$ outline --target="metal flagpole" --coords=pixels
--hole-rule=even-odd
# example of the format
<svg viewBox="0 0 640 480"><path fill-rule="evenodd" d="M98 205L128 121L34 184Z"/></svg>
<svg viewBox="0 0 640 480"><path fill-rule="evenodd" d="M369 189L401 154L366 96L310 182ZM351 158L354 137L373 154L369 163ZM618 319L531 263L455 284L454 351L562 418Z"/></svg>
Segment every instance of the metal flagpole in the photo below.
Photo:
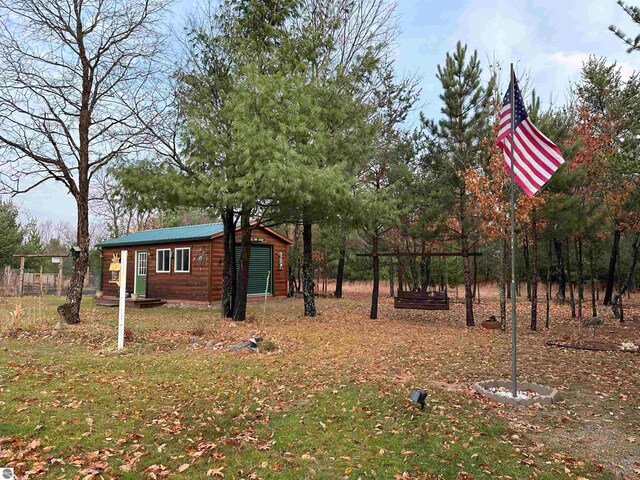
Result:
<svg viewBox="0 0 640 480"><path fill-rule="evenodd" d="M510 150L510 175L511 189L510 193L511 209L511 308L511 330L512 352L512 393L513 397L517 397L517 376L516 313L516 298L515 255L515 193L514 170L514 135L516 110L515 105L515 75L513 63L511 63L510 74L511 78L510 89L511 125Z"/></svg>

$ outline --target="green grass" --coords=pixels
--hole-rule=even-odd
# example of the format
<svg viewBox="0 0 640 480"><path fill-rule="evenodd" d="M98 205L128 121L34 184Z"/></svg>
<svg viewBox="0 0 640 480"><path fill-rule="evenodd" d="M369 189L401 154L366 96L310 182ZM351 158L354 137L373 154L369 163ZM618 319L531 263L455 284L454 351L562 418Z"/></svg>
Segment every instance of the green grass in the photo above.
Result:
<svg viewBox="0 0 640 480"><path fill-rule="evenodd" d="M224 353L214 356L186 348L156 353L148 349L128 350L126 354L106 353L81 345L61 344L52 341L3 339L0 343L0 437L19 437L27 441L37 438L41 443L35 459L47 462L48 471L41 478L72 478L93 462L86 454L99 450L109 466L106 473L128 479L139 478L148 466L162 464L180 479L206 478L209 469L222 467L226 478L302 479L307 478L339 479L378 478L387 479L408 472L411 478L455 478L463 470L477 479L500 475L517 479L533 477L548 479L564 476L563 466L550 462L549 452L533 459L533 467L522 463L527 454L509 442L511 434L499 418L477 407L475 399L434 390L424 412L407 403L408 392L376 382L353 383L339 373L283 364L274 356ZM122 472L119 467L139 454L139 460L130 472ZM209 442L216 444L198 456L188 455ZM51 458L62 458L64 465L51 465ZM191 464L183 473L176 473L182 464Z"/></svg>

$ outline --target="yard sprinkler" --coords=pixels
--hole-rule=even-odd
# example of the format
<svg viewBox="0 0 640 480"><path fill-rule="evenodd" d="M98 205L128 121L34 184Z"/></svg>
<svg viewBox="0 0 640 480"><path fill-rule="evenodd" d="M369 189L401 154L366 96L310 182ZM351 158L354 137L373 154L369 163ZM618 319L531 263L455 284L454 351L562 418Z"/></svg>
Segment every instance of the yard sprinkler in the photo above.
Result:
<svg viewBox="0 0 640 480"><path fill-rule="evenodd" d="M427 397L427 394L425 390L414 390L412 393L410 398L411 402L420 404L420 410L424 410L426 397Z"/></svg>

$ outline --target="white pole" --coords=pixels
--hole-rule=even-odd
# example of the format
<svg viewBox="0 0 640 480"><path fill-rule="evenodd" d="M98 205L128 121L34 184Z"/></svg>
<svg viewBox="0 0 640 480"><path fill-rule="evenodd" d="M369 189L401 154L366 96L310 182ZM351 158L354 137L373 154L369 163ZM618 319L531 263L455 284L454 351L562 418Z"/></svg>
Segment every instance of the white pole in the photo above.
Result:
<svg viewBox="0 0 640 480"><path fill-rule="evenodd" d="M118 350L124 349L124 339L125 317L126 288L127 268L127 250L122 250L121 253L120 288L119 297L119 311L118 334Z"/></svg>
<svg viewBox="0 0 640 480"><path fill-rule="evenodd" d="M267 279L266 282L264 300L263 315L266 315L266 303L268 294L270 277L270 271L268 271Z"/></svg>

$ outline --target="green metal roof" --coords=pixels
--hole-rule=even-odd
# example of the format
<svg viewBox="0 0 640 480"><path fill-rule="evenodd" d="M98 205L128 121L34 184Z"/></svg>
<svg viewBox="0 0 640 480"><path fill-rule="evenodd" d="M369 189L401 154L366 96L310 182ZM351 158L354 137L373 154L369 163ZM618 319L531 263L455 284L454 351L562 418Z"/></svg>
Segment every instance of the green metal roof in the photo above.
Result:
<svg viewBox="0 0 640 480"><path fill-rule="evenodd" d="M223 232L223 223L212 223L208 224L187 226L157 229L137 232L120 237L108 240L98 245L100 247L122 246L133 245L151 244L167 242L197 240L209 238L214 235Z"/></svg>

